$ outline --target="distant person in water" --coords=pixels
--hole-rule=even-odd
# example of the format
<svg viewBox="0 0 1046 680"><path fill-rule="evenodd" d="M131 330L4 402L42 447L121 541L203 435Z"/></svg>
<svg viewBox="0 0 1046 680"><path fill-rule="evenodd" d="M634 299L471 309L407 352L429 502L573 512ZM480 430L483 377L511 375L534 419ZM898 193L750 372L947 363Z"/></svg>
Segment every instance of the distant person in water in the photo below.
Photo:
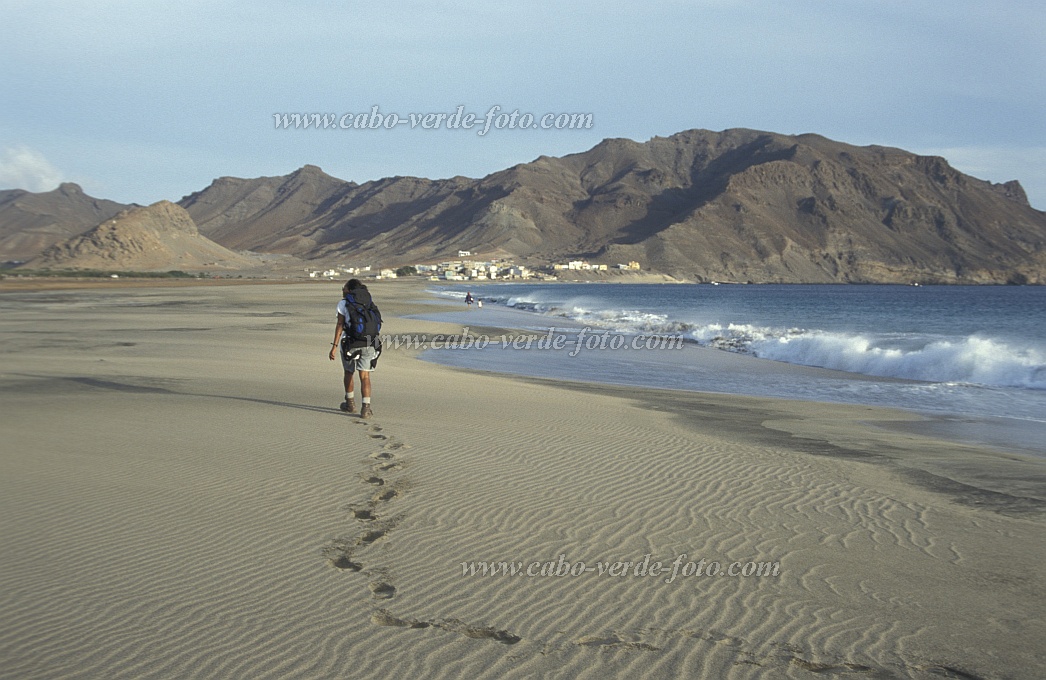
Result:
<svg viewBox="0 0 1046 680"><path fill-rule="evenodd" d="M471 293L472 292L467 292L465 299L468 308L471 309L471 307L474 301L474 299Z"/></svg>

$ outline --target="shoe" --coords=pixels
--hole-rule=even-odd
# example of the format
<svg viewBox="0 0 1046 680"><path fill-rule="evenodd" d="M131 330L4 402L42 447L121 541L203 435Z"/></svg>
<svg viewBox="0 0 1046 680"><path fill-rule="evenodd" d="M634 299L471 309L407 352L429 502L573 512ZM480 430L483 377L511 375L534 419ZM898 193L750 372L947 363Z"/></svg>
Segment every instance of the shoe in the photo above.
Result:
<svg viewBox="0 0 1046 680"><path fill-rule="evenodd" d="M364 404L361 408L360 417L364 419L369 418L373 416L373 412L371 408L370 404Z"/></svg>
<svg viewBox="0 0 1046 680"><path fill-rule="evenodd" d="M340 404L340 410L347 413L355 413L355 403L353 398L349 398Z"/></svg>

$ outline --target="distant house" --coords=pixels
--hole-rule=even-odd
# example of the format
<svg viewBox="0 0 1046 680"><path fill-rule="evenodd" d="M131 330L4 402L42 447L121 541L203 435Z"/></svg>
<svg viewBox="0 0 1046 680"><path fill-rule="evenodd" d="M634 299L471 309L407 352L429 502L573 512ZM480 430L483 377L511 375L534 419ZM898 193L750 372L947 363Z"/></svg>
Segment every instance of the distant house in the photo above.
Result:
<svg viewBox="0 0 1046 680"><path fill-rule="evenodd" d="M458 252L458 256L459 258L466 257L471 257L471 251L467 250L459 250Z"/></svg>
<svg viewBox="0 0 1046 680"><path fill-rule="evenodd" d="M553 264L552 267L555 270L564 270L562 269L580 271L606 271L609 267L604 264L591 264L586 261L580 260L576 260L563 264ZM617 265L621 268L626 268L626 265Z"/></svg>

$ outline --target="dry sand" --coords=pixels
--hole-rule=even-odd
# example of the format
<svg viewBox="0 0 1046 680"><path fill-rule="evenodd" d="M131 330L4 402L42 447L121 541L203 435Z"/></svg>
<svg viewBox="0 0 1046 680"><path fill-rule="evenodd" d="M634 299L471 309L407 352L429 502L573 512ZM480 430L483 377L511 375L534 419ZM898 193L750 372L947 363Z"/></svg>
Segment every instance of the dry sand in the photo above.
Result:
<svg viewBox="0 0 1046 680"><path fill-rule="evenodd" d="M5 678L806 678L841 675L863 678L1040 678L1046 676L1042 466L1024 459L868 425L913 417L882 409L560 383L453 370L388 350L376 372L373 420L339 413L340 370L326 359L339 284L334 285L104 288L0 293L0 422L3 426L0 484L0 674ZM661 561L666 571L656 576L586 573L576 576L463 576L462 562L559 562ZM393 317L423 308L421 287L397 283L372 286L390 333L461 331L448 325ZM671 576L672 561L778 562L778 576Z"/></svg>

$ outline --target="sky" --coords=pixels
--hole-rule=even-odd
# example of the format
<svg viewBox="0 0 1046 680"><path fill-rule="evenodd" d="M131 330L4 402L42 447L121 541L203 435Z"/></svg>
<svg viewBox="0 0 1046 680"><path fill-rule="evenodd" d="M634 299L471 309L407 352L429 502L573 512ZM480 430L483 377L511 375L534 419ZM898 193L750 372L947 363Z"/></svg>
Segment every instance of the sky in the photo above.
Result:
<svg viewBox="0 0 1046 680"><path fill-rule="evenodd" d="M48 191L64 181L78 182L89 195L130 204L180 199L222 176L251 177L285 175L309 163L340 179L362 182L389 176L478 177L543 156L581 152L612 136L642 141L694 128L714 130L742 127L787 134L814 133L854 145L878 144L945 158L961 171L995 182L1020 179L1034 208L1046 209L1046 6L1041 0L927 2L923 0L716 0L526 2L428 2L217 0L182 2L0 0L0 187ZM333 128L279 128L278 114L329 114ZM460 109L474 120L430 117L425 130L423 114L453 114ZM581 114L573 130L559 114ZM379 121L398 125L355 128Z"/></svg>

